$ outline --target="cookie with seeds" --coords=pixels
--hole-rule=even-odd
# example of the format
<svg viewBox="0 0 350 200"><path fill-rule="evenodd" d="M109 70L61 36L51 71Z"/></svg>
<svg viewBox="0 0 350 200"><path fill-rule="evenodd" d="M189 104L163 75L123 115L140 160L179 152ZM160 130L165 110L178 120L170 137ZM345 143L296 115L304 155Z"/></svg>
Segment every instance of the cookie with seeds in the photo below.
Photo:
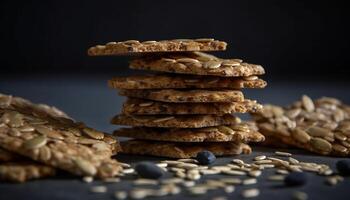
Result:
<svg viewBox="0 0 350 200"><path fill-rule="evenodd" d="M240 77L222 77L208 76L188 75L166 74L149 74L147 75L136 75L124 77L115 77L108 81L109 87L119 89L176 89L197 88L206 89L210 88L213 89L222 88L231 89L254 88L264 88L267 84L264 80L260 79L256 76Z"/></svg>
<svg viewBox="0 0 350 200"><path fill-rule="evenodd" d="M2 109L6 109L17 110L23 113L46 118L52 118L56 120L59 120L64 122L69 123L73 121L66 113L53 106L51 106L44 104L37 104L23 98L10 95L8 95L0 93L0 108Z"/></svg>
<svg viewBox="0 0 350 200"><path fill-rule="evenodd" d="M314 100L305 95L301 99L286 107L281 107L273 105L266 105L262 111L253 115L259 128L260 132L266 136L267 141L272 140L278 141L288 145L308 150L309 151L324 155L349 156L350 152L350 107L337 99L326 97Z"/></svg>
<svg viewBox="0 0 350 200"><path fill-rule="evenodd" d="M123 96L133 97L153 100L157 101L168 102L180 103L189 102L195 103L204 102L206 103L211 102L240 102L244 101L244 96L242 92L237 90L190 90L186 89L182 90L167 89L151 90L142 90L134 89L132 90L119 90L119 94Z"/></svg>
<svg viewBox="0 0 350 200"><path fill-rule="evenodd" d="M245 77L264 74L265 72L264 68L260 65L246 63L239 59L223 59L213 56L209 54L198 52L192 52L185 54L171 54L156 56L150 56L133 59L130 63L130 68L134 69L158 71L165 72L185 74L204 75L209 75L225 77Z"/></svg>
<svg viewBox="0 0 350 200"><path fill-rule="evenodd" d="M31 161L25 162L27 161L17 161L19 162L14 162L0 163L0 180L3 181L7 181L11 182L22 183L32 179L39 179L47 177L54 176L56 172L56 169L52 167L41 164L35 163Z"/></svg>
<svg viewBox="0 0 350 200"><path fill-rule="evenodd" d="M242 153L247 154L251 153L251 149L249 145L242 143L227 142L217 143L212 142L210 143L190 143L168 142L153 141L141 140L128 140L130 141L121 142L122 149L122 153L130 154L143 155L157 156L161 157L178 158L191 158L196 157L197 153L206 150L211 151L214 155L219 156L237 155Z"/></svg>
<svg viewBox="0 0 350 200"><path fill-rule="evenodd" d="M115 55L113 56L128 55L136 55L152 53L176 52L199 51L221 51L226 50L227 43L210 38L201 38L197 39L176 39L172 40L152 41L145 41L141 42L137 40L130 40L118 42L110 42L104 45L97 45L92 47L88 49L88 55L93 56L108 56Z"/></svg>
<svg viewBox="0 0 350 200"><path fill-rule="evenodd" d="M243 143L252 142L261 142L265 140L264 136L260 133L249 128L248 124L242 123L229 126L220 126L204 128L200 128L192 129L188 128L184 129L178 128L148 128L144 127L122 128L113 132L115 136L124 137L128 137L137 139L148 140L162 141L179 142L245 142Z"/></svg>
<svg viewBox="0 0 350 200"><path fill-rule="evenodd" d="M27 100L7 95L1 95L0 120L0 147L6 150L47 165L65 170L77 175L92 175L100 177L110 177L118 174L121 169L120 164L110 158L113 154L120 150L119 142L113 137L86 126L82 123L74 121L60 114L59 110L52 110L51 106L35 104Z"/></svg>
<svg viewBox="0 0 350 200"><path fill-rule="evenodd" d="M169 127L184 128L197 128L214 126L225 125L231 125L236 124L240 122L239 118L229 114L226 114L222 116L214 115L136 115L116 115L111 121L112 124L121 125L135 126L156 127L161 127L165 128Z"/></svg>
<svg viewBox="0 0 350 200"><path fill-rule="evenodd" d="M122 110L122 114L129 115L159 115L157 114L166 115L175 115L198 114L213 114L218 115L238 113L256 112L262 109L262 105L252 100L246 99L242 102L220 103L172 103L155 101L135 98L128 98L127 102L124 102Z"/></svg>

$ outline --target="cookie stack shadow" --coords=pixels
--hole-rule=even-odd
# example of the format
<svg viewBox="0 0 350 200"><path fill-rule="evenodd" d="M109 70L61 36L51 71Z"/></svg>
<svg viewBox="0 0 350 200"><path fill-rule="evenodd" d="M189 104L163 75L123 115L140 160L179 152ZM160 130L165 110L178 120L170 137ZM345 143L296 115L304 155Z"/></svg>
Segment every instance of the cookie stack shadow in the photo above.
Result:
<svg viewBox="0 0 350 200"><path fill-rule="evenodd" d="M120 42L112 42L90 48L88 52L90 56L111 55L135 55L130 62L130 68L140 70L155 71L151 74L126 76L112 78L108 83L111 88L118 89L120 95L128 97L124 103L121 114L116 115L111 121L112 124L130 126L130 128L121 128L113 132L115 136L134 138L121 143L123 153L178 158L186 158L195 157L198 152L208 150L218 156L233 155L252 152L248 142L262 142L265 138L250 123L244 122L233 114L238 113L256 112L263 107L255 100L245 99L241 89L246 88L262 88L266 87L266 82L257 76L264 74L264 69L260 65L250 64L238 59L222 59L201 51L220 51L226 49L226 43L218 40L204 38L191 40L183 39L173 40L140 42L135 40Z"/></svg>

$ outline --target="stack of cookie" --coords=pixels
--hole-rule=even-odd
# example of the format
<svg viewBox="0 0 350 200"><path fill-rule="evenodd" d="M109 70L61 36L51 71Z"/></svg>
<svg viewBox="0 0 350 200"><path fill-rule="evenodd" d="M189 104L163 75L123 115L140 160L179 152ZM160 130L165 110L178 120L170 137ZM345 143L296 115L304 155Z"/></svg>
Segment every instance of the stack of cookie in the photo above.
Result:
<svg viewBox="0 0 350 200"><path fill-rule="evenodd" d="M195 157L198 152L205 150L211 151L216 155L233 155L252 152L247 142L260 142L264 140L264 136L232 114L236 113L255 112L263 107L254 100L245 99L240 89L245 88L264 88L267 83L256 76L264 74L264 70L260 65L248 64L239 59L222 59L201 51L218 51L227 49L225 42L205 38L191 40L183 39L159 41L149 41L141 42L134 40L119 42L113 42L89 48L88 54L92 56L107 55L138 55L130 63L130 68L134 69L155 71L159 73L112 78L109 82L109 86L118 89L120 95L129 97L123 106L122 114L115 116L112 120L112 124L134 126L130 128L123 128L115 131L113 135L134 138L121 144L123 153L150 155L177 158L184 158Z"/></svg>

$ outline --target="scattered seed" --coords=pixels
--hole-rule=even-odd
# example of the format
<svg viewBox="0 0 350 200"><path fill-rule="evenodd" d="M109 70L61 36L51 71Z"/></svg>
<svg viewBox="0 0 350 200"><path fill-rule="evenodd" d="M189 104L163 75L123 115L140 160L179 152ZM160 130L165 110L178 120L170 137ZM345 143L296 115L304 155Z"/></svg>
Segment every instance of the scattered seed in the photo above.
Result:
<svg viewBox="0 0 350 200"><path fill-rule="evenodd" d="M266 159L266 156L265 155L261 155L256 157L253 159L256 161L258 161Z"/></svg>
<svg viewBox="0 0 350 200"><path fill-rule="evenodd" d="M249 172L248 171L248 175L253 177L257 177L261 175L262 173L262 171L258 170L253 170Z"/></svg>
<svg viewBox="0 0 350 200"><path fill-rule="evenodd" d="M285 176L281 175L271 175L273 176L269 176L268 179L268 180L273 181L283 181L285 178Z"/></svg>
<svg viewBox="0 0 350 200"><path fill-rule="evenodd" d="M158 183L159 182L153 179L138 179L133 182L135 186L136 185L157 185Z"/></svg>
<svg viewBox="0 0 350 200"><path fill-rule="evenodd" d="M222 171L221 173L229 175L246 175L246 172L242 171L234 170L231 170L227 171Z"/></svg>
<svg viewBox="0 0 350 200"><path fill-rule="evenodd" d="M299 161L298 160L291 157L289 157L289 162L292 164L299 164Z"/></svg>
<svg viewBox="0 0 350 200"><path fill-rule="evenodd" d="M299 191L297 191L293 193L293 200L307 200L308 199L308 195L306 193Z"/></svg>
<svg viewBox="0 0 350 200"><path fill-rule="evenodd" d="M92 176L84 176L82 180L87 183L90 183L94 180Z"/></svg>
<svg viewBox="0 0 350 200"><path fill-rule="evenodd" d="M109 178L105 178L104 177L103 182L108 183L115 183L120 182L120 178L115 177L111 177Z"/></svg>
<svg viewBox="0 0 350 200"><path fill-rule="evenodd" d="M258 189L254 188L253 189L249 189L243 190L242 195L244 198L252 198L258 196L260 192Z"/></svg>
<svg viewBox="0 0 350 200"><path fill-rule="evenodd" d="M105 186L92 186L90 189L91 192L96 193L106 193L107 191L107 187Z"/></svg>
<svg viewBox="0 0 350 200"><path fill-rule="evenodd" d="M276 151L275 154L279 156L284 156L288 157L292 156L292 154L287 152Z"/></svg>
<svg viewBox="0 0 350 200"><path fill-rule="evenodd" d="M114 193L114 197L118 200L123 200L127 198L127 192L123 191L118 191Z"/></svg>
<svg viewBox="0 0 350 200"><path fill-rule="evenodd" d="M243 186L244 185L248 185L255 184L257 183L257 179L255 178L249 178L242 181Z"/></svg>
<svg viewBox="0 0 350 200"><path fill-rule="evenodd" d="M132 168L128 168L130 169L123 169L122 172L124 174L130 174L135 172L136 171Z"/></svg>
<svg viewBox="0 0 350 200"><path fill-rule="evenodd" d="M235 191L235 187L233 186L226 186L225 185L224 190L226 193L231 193Z"/></svg>

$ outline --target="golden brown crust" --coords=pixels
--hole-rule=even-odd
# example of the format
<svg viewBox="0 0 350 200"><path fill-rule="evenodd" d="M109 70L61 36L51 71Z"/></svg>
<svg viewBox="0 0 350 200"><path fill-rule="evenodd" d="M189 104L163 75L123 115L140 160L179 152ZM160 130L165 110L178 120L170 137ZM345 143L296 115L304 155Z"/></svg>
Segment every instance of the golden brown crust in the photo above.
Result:
<svg viewBox="0 0 350 200"><path fill-rule="evenodd" d="M242 102L220 103L172 103L155 101L135 98L129 98L123 105L122 113L128 115L155 115L159 114L174 115L197 114L213 114L218 115L238 113L256 112L262 109L262 105L253 100L246 99Z"/></svg>
<svg viewBox="0 0 350 200"><path fill-rule="evenodd" d="M52 167L40 164L35 163L31 161L27 162L15 162L1 163L0 166L0 180L13 182L22 183L27 181L31 179L38 179L51 176L54 176L56 172L56 169Z"/></svg>
<svg viewBox="0 0 350 200"><path fill-rule="evenodd" d="M268 84L263 80L256 77L241 77L237 78L229 77L201 76L193 75L183 75L161 74L155 74L153 75L149 74L147 75L136 75L124 77L116 77L108 81L109 87L119 89L175 89L196 88L200 88L204 89L211 88L215 89L220 88L240 89L243 88L263 88Z"/></svg>
<svg viewBox="0 0 350 200"><path fill-rule="evenodd" d="M228 77L244 77L256 75L261 75L265 73L263 66L252 64L246 63L239 59L224 59L218 58L209 54L202 53L198 52L192 52L185 54L171 54L156 56L151 56L133 59L130 63L130 68L134 69L158 71L165 72L185 74L204 75L208 75Z"/></svg>
<svg viewBox="0 0 350 200"><path fill-rule="evenodd" d="M238 123L241 119L229 114L221 116L213 115L172 115L174 116L168 115L142 115L134 116L120 115L116 115L111 121L112 124L134 126L157 127L161 127L166 128L170 127L183 128L197 128L214 126L225 125L232 125Z"/></svg>
<svg viewBox="0 0 350 200"><path fill-rule="evenodd" d="M215 40L211 38L203 38L201 39L180 39L157 41L148 41L140 42L136 40L131 40L119 42L110 42L104 45L97 45L88 49L88 55L92 56L119 55L135 55L151 53L170 52L175 52L198 51L219 51L226 50L226 42Z"/></svg>
<svg viewBox="0 0 350 200"><path fill-rule="evenodd" d="M148 140L164 141L179 142L245 142L243 143L252 142L260 142L264 141L264 136L256 131L252 130L243 123L229 126L222 126L206 128L189 129L169 128L171 129L155 128L136 127L132 128L122 128L113 132L115 136L124 137L128 137L137 139Z"/></svg>
<svg viewBox="0 0 350 200"><path fill-rule="evenodd" d="M226 142L222 143L185 143L165 142L161 142L141 140L130 140L125 142L121 142L122 148L122 152L128 154L149 155L154 156L174 158L189 158L194 157L200 152L204 150L208 150L217 156L221 156L236 155L243 153L247 154L251 153L251 148L247 144L241 143Z"/></svg>
<svg viewBox="0 0 350 200"><path fill-rule="evenodd" d="M195 103L204 102L208 103L209 102L240 102L244 101L244 97L242 92L237 90L219 90L215 91L209 90L185 90L163 89L157 90L120 90L119 94L123 96L133 97L153 100L157 101L170 102L178 103L189 102Z"/></svg>

